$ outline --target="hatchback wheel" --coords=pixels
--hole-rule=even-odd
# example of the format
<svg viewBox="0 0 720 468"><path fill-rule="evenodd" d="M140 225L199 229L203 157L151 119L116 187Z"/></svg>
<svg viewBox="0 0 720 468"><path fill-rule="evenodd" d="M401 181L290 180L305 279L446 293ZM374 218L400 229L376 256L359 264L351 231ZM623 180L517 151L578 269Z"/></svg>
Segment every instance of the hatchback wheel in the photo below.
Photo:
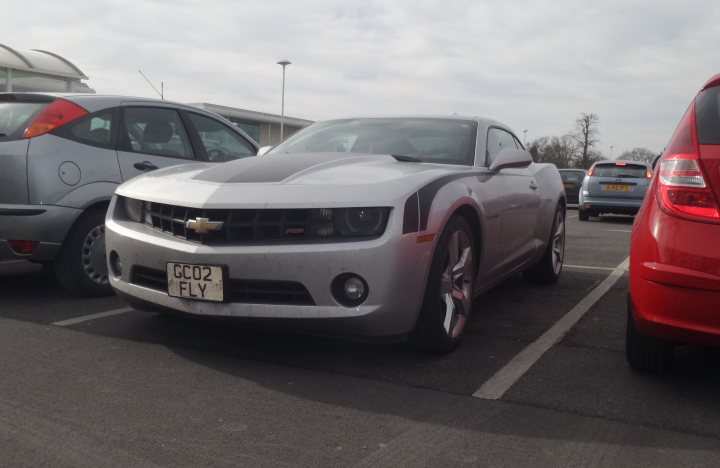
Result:
<svg viewBox="0 0 720 468"><path fill-rule="evenodd" d="M589 214L588 210L583 209L579 209L578 212L578 217L580 221L588 221L589 219Z"/></svg>
<svg viewBox="0 0 720 468"><path fill-rule="evenodd" d="M639 333L635 326L632 315L628 309L626 344L626 355L629 365L634 369L638 371L661 372L668 370L671 366L674 359L675 346L670 343L645 336Z"/></svg>
<svg viewBox="0 0 720 468"><path fill-rule="evenodd" d="M471 229L464 217L456 216L450 220L439 240L432 261L423 303L416 326L409 338L414 346L429 352L446 353L452 350L459 344L472 309L475 273L475 245Z"/></svg>
<svg viewBox="0 0 720 468"><path fill-rule="evenodd" d="M74 294L85 296L97 296L111 294L112 291L108 281L108 274L105 247L104 211L98 210L93 210L82 214L68 234L54 265L57 279L64 288Z"/></svg>

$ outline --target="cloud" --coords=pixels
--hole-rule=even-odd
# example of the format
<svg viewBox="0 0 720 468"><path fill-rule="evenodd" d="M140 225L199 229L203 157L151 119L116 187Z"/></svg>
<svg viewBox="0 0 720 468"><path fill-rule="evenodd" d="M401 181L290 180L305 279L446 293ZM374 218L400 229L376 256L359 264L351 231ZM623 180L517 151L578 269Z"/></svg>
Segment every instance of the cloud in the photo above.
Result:
<svg viewBox="0 0 720 468"><path fill-rule="evenodd" d="M35 8L28 17L26 1L4 0L3 42L14 48L41 48L66 56L90 76L89 84L99 92L151 96L155 93L137 72L140 68L157 86L162 80L168 98L185 102L208 102L279 114L281 71L276 59L287 58L294 63L287 68L286 115L320 120L340 115L416 113L485 115L503 121L520 132L528 128L528 140L545 135L560 135L569 131L580 112L596 112L601 118L599 151L607 153L611 144L615 154L639 146L661 151L690 100L705 80L717 72L713 48L720 40L720 31L713 22L720 12L716 2L691 0L680 4L616 0L590 5L567 0L493 2L485 1L369 0L323 1L147 0L141 3L112 0L55 2Z"/></svg>

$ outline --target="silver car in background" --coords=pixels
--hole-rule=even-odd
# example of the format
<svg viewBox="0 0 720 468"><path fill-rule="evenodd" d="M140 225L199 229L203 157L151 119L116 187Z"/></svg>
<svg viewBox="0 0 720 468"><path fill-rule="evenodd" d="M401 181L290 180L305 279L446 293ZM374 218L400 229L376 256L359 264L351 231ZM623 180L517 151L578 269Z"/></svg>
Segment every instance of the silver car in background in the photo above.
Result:
<svg viewBox="0 0 720 468"><path fill-rule="evenodd" d="M531 282L554 283L560 276L564 254L566 201L561 180L555 165L536 164L509 128L499 122L473 117L347 119L319 122L295 134L267 154L214 167L202 163L155 171L119 186L108 211L106 229L110 282L118 294L136 308L208 316L242 318L261 323L308 330L377 337L408 335L412 342L423 349L447 353L459 343L475 297L520 270Z"/></svg>
<svg viewBox="0 0 720 468"><path fill-rule="evenodd" d="M642 203L653 174L651 165L647 163L626 161L598 161L591 166L583 181L578 202L579 220L586 221L592 216L598 216L605 213L633 215L637 213Z"/></svg>
<svg viewBox="0 0 720 468"><path fill-rule="evenodd" d="M104 238L104 218L110 199L119 184L147 171L188 162L220 162L255 155L258 147L247 135L221 117L192 107L161 100L84 94L0 93L0 259L21 259L53 265L59 282L68 290L77 294L94 295L112 293L107 279Z"/></svg>

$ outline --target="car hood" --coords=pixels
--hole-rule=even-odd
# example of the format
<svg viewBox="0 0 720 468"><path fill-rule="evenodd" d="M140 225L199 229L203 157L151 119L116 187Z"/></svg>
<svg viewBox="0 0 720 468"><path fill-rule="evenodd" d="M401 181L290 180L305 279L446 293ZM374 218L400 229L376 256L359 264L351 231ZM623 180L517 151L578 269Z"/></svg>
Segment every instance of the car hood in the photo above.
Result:
<svg viewBox="0 0 720 468"><path fill-rule="evenodd" d="M288 155L271 155L247 158L221 164L191 164L154 171L126 182L116 192L121 195L150 201L196 207L218 208L241 205L250 208L262 208L271 204L278 207L311 206L343 206L385 202L408 196L430 181L451 173L472 171L473 167L426 163L402 162L389 155L367 155L348 153L305 153Z"/></svg>

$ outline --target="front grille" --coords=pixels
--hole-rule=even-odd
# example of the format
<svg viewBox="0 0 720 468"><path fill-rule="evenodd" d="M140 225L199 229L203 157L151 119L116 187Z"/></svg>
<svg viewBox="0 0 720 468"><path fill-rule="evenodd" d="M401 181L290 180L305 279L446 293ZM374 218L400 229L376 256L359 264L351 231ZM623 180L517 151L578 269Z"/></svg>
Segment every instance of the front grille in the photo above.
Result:
<svg viewBox="0 0 720 468"><path fill-rule="evenodd" d="M315 239L334 234L334 227L331 220L312 218L313 210L307 209L235 209L231 210L190 208L157 203L144 203L143 210L144 223L156 229L183 239L204 244L247 244L269 242L291 242L306 239ZM219 229L200 233L186 227L188 220L195 221L200 220L207 226L222 224Z"/></svg>
<svg viewBox="0 0 720 468"><path fill-rule="evenodd" d="M301 283L289 281L257 280L241 279L230 279L225 291L226 296L226 302L256 304L289 305L316 305L308 291ZM131 272L130 283L158 291L167 292L167 275L165 271L141 266L134 266Z"/></svg>

